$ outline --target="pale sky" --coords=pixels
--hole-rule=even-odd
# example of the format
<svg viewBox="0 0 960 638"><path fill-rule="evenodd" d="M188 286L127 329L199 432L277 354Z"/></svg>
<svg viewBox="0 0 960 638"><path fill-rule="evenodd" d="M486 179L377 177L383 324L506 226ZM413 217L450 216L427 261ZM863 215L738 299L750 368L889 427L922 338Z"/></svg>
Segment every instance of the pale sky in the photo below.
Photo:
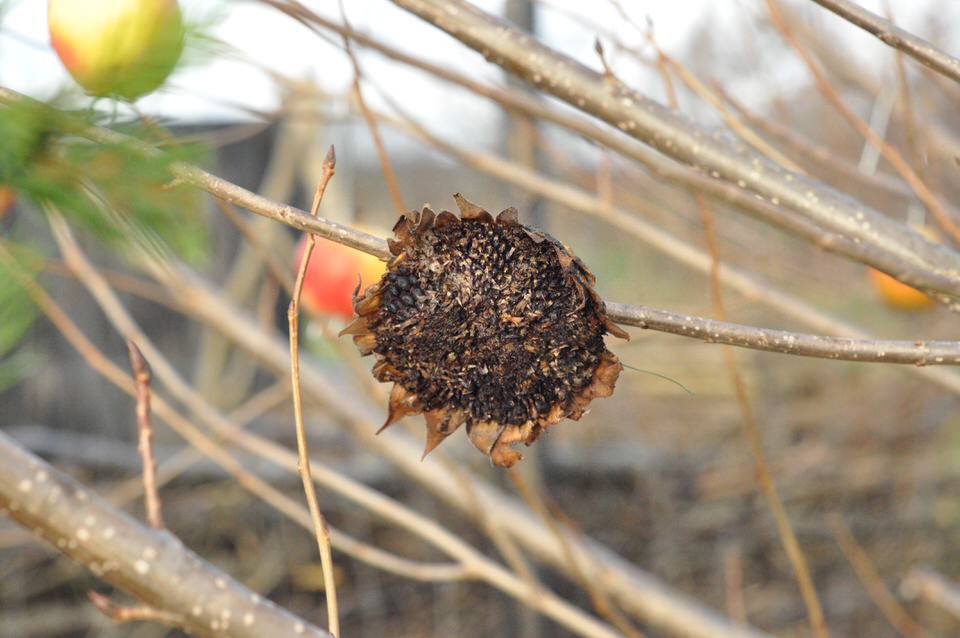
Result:
<svg viewBox="0 0 960 638"><path fill-rule="evenodd" d="M277 11L251 1L180 0L188 19L212 22L208 31L263 65L294 78L310 77L330 93L344 93L352 77L348 62L339 50ZM619 0L641 28L649 20L663 49L681 58L697 48L691 40L692 26L706 22L728 44L731 59L737 54L757 67L732 80L742 92L761 92L772 83L790 82L803 74L789 64L764 69L764 56L743 49L746 42L756 47L756 18L764 12L762 0ZM268 111L278 104L276 85L265 73L244 61L218 58L195 64L176 73L164 90L141 100L140 107L148 112L185 120L236 119L244 116L231 103ZM0 32L0 84L42 99L73 85L47 43L46 4L43 0L6 0L7 11ZM475 53L385 0L344 0L353 27L375 35L401 48L443 63L478 78L498 80L503 75ZM590 24L599 24L614 30L623 41L644 47L643 33L620 17L606 0L546 0L540 10L540 38L596 69L599 65L593 46L595 34ZM360 58L366 73L383 89L434 122L469 119L478 122L496 111L494 107L371 54ZM848 53L868 65L884 59L885 47L806 0L794 0L791 4L836 31ZM930 26L920 19L929 0L890 0L895 16L902 25L930 37ZM622 79L657 96L656 78L628 59L614 57L608 47L608 58ZM957 23L960 2L937 3L939 27ZM304 4L334 19L339 17L338 1L320 0ZM487 10L499 12L503 2L499 0L474 0ZM589 17L578 21L551 7L575 13L589 9ZM862 1L871 10L882 11L880 0ZM449 128L454 134L463 127L452 121Z"/></svg>
<svg viewBox="0 0 960 638"><path fill-rule="evenodd" d="M344 91L352 76L343 54L277 11L250 1L180 0L187 17L196 20L215 19L211 32L266 66L292 77L312 77L332 92ZM274 83L263 73L249 65L237 61L217 60L178 72L161 95L147 97L141 105L145 110L183 116L225 114L237 115L236 111L216 104L220 101L240 103L265 110L277 104ZM0 83L38 98L50 94L71 83L49 46L46 28L46 3L42 0L8 0L9 10L0 33ZM495 78L501 75L474 53L384 0L347 0L345 6L354 28L379 35L407 50L413 42L417 53L481 77ZM644 25L648 15L655 22L658 38L666 47L680 47L693 15L700 15L710 0L655 1L643 2L625 0L638 24ZM543 38L589 64L596 65L592 33L569 18L547 9L541 11ZM393 93L408 90L423 98L424 86L409 86L410 82L433 84L416 78L397 76L396 66L375 55L363 58L367 73ZM590 2L591 21L614 28L625 39L641 42L641 35L617 16L611 5L601 1ZM338 2L331 0L304 3L323 15L338 18ZM573 0L554 0L550 3L574 11L584 3ZM501 11L502 1L481 0L475 3L490 11ZM737 0L723 0L738 13L742 13ZM426 95L435 94L428 85ZM678 4L684 5L684 11L677 11Z"/></svg>

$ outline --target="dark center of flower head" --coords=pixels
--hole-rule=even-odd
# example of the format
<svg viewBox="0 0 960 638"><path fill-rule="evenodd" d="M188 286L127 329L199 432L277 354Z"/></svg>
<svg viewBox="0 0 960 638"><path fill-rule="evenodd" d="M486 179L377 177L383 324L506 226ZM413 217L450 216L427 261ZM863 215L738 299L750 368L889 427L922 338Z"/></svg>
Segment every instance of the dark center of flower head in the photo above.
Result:
<svg viewBox="0 0 960 638"><path fill-rule="evenodd" d="M566 248L547 235L519 224L511 208L494 220L490 214L457 196L463 218L444 212L437 216L429 209L404 215L395 228L398 239L390 244L395 256L381 281L354 301L359 318L347 328L364 354L376 354L374 374L380 381L394 382L387 425L406 414L426 412L428 435L427 452L465 422L470 440L498 465L510 466L521 456L508 446L517 441L532 443L544 428L567 417L578 419L592 398L610 395L622 365L602 341L605 331L625 338L626 334L604 317L602 303L592 288L592 275Z"/></svg>
<svg viewBox="0 0 960 638"><path fill-rule="evenodd" d="M426 231L402 265L387 274L382 287L382 310L372 324L378 341L374 351L398 369L385 380L398 382L418 397L426 411L448 406L465 410L469 419L519 425L548 413L553 405L565 405L588 384L604 347L602 327L593 301L578 293L561 271L554 248L547 242L536 243L520 226L467 220Z"/></svg>

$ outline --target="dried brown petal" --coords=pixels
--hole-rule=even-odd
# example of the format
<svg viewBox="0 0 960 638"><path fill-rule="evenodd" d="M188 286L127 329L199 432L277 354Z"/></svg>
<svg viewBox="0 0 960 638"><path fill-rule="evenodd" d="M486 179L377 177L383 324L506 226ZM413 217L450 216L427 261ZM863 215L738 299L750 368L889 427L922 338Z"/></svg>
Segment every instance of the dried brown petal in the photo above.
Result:
<svg viewBox="0 0 960 638"><path fill-rule="evenodd" d="M416 395L410 394L401 384L395 384L392 388L388 408L388 416L383 426L378 430L378 434L397 421L408 415L413 415L421 413L423 411L417 400ZM379 378L378 373L383 374L382 370L376 370L374 374Z"/></svg>
<svg viewBox="0 0 960 638"><path fill-rule="evenodd" d="M458 193L453 196L459 209L462 219L479 221L483 223L489 223L493 221L493 218L489 212L474 204L465 199L461 194Z"/></svg>
<svg viewBox="0 0 960 638"><path fill-rule="evenodd" d="M437 215L428 207L402 215L388 244L394 256L381 280L353 301L358 318L341 333L351 335L361 352L378 357L372 373L378 380L393 383L386 426L407 415L425 413L427 435L425 456L464 423L471 442L497 465L509 467L522 457L511 445L534 442L545 428L566 418L579 419L592 399L611 395L622 365L603 343L603 333L628 336L605 316L602 301L592 287L594 275L568 248L544 232L519 224L516 209L507 208L496 217L457 194L455 198L461 217L445 210Z"/></svg>
<svg viewBox="0 0 960 638"><path fill-rule="evenodd" d="M496 218L496 221L500 223L513 224L519 224L519 214L516 208L512 207L508 207L499 213Z"/></svg>
<svg viewBox="0 0 960 638"><path fill-rule="evenodd" d="M456 410L448 411L442 407L425 413L425 417L427 430L427 438L424 452L421 458L424 458L444 440L448 436L454 432L465 422L467 415L463 410Z"/></svg>
<svg viewBox="0 0 960 638"><path fill-rule="evenodd" d="M354 342L361 354L361 355L365 356L375 351L377 344L377 340L375 335L371 333L365 333L355 336L354 337Z"/></svg>

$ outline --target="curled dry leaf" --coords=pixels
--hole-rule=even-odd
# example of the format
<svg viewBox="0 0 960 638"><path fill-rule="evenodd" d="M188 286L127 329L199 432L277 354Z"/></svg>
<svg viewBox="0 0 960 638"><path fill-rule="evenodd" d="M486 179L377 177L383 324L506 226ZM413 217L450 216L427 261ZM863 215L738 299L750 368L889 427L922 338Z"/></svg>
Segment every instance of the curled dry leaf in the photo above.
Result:
<svg viewBox="0 0 960 638"><path fill-rule="evenodd" d="M341 334L351 334L361 353L377 357L372 374L382 382L393 382L385 428L406 415L424 413L427 431L425 455L463 424L473 444L499 466L509 467L522 457L510 445L518 442L533 443L545 428L566 418L579 419L593 398L610 396L623 365L604 345L605 332L625 339L629 336L606 317L601 299L593 289L594 277L571 251L546 233L519 224L516 209L508 208L496 217L457 194L460 217L447 211L436 214L427 207L402 215L394 228L395 237L388 241L393 257L382 279L353 300L357 318Z"/></svg>

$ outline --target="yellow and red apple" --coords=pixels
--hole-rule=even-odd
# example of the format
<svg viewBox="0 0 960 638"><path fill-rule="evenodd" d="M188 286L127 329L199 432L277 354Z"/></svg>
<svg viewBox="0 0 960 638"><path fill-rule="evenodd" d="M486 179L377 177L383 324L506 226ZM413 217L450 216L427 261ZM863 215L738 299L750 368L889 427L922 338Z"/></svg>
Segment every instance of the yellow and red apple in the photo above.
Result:
<svg viewBox="0 0 960 638"><path fill-rule="evenodd" d="M316 242L305 276L301 299L302 307L311 315L326 315L349 319L353 317L353 293L362 281L361 290L378 281L385 270L385 263L373 256L332 241L317 237ZM307 235L305 234L298 243L294 264L299 267L306 247Z"/></svg>
<svg viewBox="0 0 960 638"><path fill-rule="evenodd" d="M166 80L180 58L184 45L184 25L179 5L176 0L48 0L48 26L52 46L71 75L89 94L102 97L114 97L131 101L156 89Z"/></svg>

